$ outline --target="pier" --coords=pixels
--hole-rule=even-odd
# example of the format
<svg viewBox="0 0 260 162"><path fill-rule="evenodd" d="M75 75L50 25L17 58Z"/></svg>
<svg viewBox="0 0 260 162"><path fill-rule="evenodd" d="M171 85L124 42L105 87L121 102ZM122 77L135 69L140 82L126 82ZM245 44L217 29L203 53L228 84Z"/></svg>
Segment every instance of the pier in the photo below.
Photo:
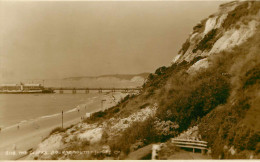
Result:
<svg viewBox="0 0 260 162"><path fill-rule="evenodd" d="M85 93L89 93L89 91L97 91L98 93L102 93L103 91L116 92L137 92L141 91L141 88L87 88L81 87L83 88L67 87L46 87L46 89L50 89L56 91L60 91L58 92L62 94L65 90L73 91L71 92L76 95L77 91L85 91Z"/></svg>

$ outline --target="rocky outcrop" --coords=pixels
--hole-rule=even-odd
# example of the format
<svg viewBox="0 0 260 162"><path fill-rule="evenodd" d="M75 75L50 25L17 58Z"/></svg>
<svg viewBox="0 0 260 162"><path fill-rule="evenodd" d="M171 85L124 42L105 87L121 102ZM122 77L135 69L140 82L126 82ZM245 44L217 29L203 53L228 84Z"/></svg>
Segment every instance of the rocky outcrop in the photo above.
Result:
<svg viewBox="0 0 260 162"><path fill-rule="evenodd" d="M206 20L202 20L199 24L194 27L192 32L189 37L184 44L178 55L173 59L172 63L180 63L185 60L185 61L190 62L195 58L200 56L203 57L207 57L211 55L216 54L223 51L229 51L245 42L249 38L253 36L256 31L260 21L260 15L259 6L258 2L241 2L237 1L221 5L218 12L212 15L208 18ZM205 58L202 67L203 68L207 67ZM198 68L193 68L193 70L198 70L200 66L194 65Z"/></svg>

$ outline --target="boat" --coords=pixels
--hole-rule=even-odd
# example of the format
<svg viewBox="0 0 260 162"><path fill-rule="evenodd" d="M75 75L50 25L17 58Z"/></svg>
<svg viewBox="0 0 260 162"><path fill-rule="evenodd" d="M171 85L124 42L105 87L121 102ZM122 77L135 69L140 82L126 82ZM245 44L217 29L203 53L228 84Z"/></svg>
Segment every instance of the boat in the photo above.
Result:
<svg viewBox="0 0 260 162"><path fill-rule="evenodd" d="M0 85L0 93L5 94L23 94L40 93L54 93L54 90L47 88L46 88L40 84L25 84L21 83L19 84L4 84Z"/></svg>

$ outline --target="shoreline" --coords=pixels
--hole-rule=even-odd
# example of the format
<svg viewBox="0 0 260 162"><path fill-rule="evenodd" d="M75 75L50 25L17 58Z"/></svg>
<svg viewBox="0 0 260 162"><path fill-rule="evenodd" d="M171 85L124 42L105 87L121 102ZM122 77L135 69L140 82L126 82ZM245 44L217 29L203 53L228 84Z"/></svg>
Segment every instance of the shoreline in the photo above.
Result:
<svg viewBox="0 0 260 162"><path fill-rule="evenodd" d="M89 105L91 100L97 96L97 94L93 93L89 93L85 95L86 94L79 93L79 97L78 101L70 103L70 102L65 103L61 101L65 98L69 100L74 100L75 95L73 95L74 97L67 97L67 94L70 95L72 94L65 93L61 95L59 94L44 94L38 95L30 94L18 95L20 98L17 99L23 99L23 97L27 97L26 102L31 102L29 101L33 99L33 97L37 96L35 101L39 103L42 102L41 98L39 101L38 97L39 98L42 96L43 99L46 98L47 102L43 100L44 103L52 102L61 104L61 108L63 104L63 107L64 113L75 111L76 111L77 107L84 105L88 106ZM42 111L42 113L36 113L32 112L32 115L27 113L25 114L27 115L23 115L23 118L19 117L17 121L16 117L19 115L14 116L16 115L9 116L9 118L2 118L0 125L2 131L4 131L13 127L17 127L19 125L23 125L31 122L31 123L42 119L60 115L62 111L62 109L58 110L56 105L52 105L54 106L50 106L54 109L54 111L50 111L49 113L45 111ZM4 99L0 100L3 102L13 102L9 97L3 96ZM33 106L40 106L43 110L47 105L48 107L48 103L43 106L39 104ZM4 114L7 113L14 113L11 111L9 112L3 112ZM12 109L14 109L14 108L13 104L11 108ZM27 98L29 97L32 99L28 100ZM16 109L20 110L19 106ZM22 108L25 111L27 111L26 109ZM39 109L32 109L35 110L37 111ZM65 105L68 103L69 106ZM14 112L18 112L23 113L20 111ZM28 111L32 111L33 110L28 110ZM19 104L23 104L25 103L21 103Z"/></svg>
<svg viewBox="0 0 260 162"><path fill-rule="evenodd" d="M0 133L0 160L15 160L21 158L26 155L23 153L32 148L33 149L47 136L49 135L50 131L57 127L61 126L61 113L51 117L42 118L36 121L26 122L22 125L21 125L19 129L15 126L11 128L2 130ZM104 110L117 104L119 100L129 93L114 92L116 93L105 93L101 95L98 95L92 98L88 103L84 104L86 106L78 106L67 111L63 115L64 121L63 126L66 127L81 122L81 117L86 115L88 113L92 113L97 111ZM100 101L102 100L106 100L101 105Z"/></svg>

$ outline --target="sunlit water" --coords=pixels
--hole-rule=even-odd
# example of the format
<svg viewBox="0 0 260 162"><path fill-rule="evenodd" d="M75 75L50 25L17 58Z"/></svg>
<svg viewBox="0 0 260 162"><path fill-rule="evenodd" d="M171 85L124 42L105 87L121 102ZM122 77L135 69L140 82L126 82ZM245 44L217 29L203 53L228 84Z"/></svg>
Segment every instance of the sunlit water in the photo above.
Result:
<svg viewBox="0 0 260 162"><path fill-rule="evenodd" d="M91 90L89 94L85 94L85 91L77 91L77 94L72 94L72 90L68 91L64 91L64 94L59 94L59 91L53 94L0 94L0 128L4 129L9 128L18 124L53 116L60 114L62 110L66 113L69 113L73 111L76 111L76 107L82 107L91 103L94 99L101 95L103 95ZM45 80L43 83L43 80L23 81L25 83L40 83L47 87L96 87L94 88L103 87L125 87L123 88L137 87L142 85L143 81L122 80L114 78L97 78L99 79L91 78L93 79L69 80ZM93 107L88 111L88 106L86 112L92 111ZM95 109L99 110L101 107L94 108Z"/></svg>
<svg viewBox="0 0 260 162"><path fill-rule="evenodd" d="M72 111L76 111L76 108L91 103L92 99L96 97L101 94L95 93L83 94L73 94L69 93L63 94L56 93L52 94L0 94L0 127L3 129L14 125L20 123L26 122L31 120L35 120L52 116L54 116L61 113L62 110L67 113Z"/></svg>

